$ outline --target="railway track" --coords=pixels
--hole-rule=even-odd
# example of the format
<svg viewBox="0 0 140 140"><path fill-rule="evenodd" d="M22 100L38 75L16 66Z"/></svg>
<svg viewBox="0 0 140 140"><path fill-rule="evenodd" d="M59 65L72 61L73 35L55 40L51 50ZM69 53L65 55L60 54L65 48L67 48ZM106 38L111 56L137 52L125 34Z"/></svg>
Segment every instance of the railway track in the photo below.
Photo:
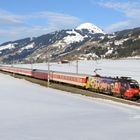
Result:
<svg viewBox="0 0 140 140"><path fill-rule="evenodd" d="M136 101L124 100L126 99L118 98L113 96L102 94L87 90L76 87L66 84L58 83L50 82L50 83L49 87L52 88L60 90L69 92L77 94L79 94L91 97L96 98L104 99L117 102L120 103L126 104L129 105L140 106L140 100ZM21 75L13 74L6 72L0 71L1 73L10 75L16 78L24 79L33 83L39 84L43 86L48 87L48 85L47 81L33 78Z"/></svg>

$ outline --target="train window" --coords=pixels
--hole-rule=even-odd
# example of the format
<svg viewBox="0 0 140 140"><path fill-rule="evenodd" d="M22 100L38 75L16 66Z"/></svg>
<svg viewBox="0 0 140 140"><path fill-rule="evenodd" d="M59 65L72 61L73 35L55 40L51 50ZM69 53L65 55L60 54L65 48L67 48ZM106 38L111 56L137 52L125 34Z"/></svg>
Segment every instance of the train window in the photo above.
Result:
<svg viewBox="0 0 140 140"><path fill-rule="evenodd" d="M131 82L129 83L131 88L139 88L139 86L137 82Z"/></svg>

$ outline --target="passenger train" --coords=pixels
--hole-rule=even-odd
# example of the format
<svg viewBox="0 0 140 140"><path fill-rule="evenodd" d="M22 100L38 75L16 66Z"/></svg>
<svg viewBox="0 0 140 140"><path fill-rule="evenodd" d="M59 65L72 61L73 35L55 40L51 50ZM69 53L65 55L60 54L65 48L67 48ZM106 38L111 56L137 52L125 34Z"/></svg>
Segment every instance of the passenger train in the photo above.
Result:
<svg viewBox="0 0 140 140"><path fill-rule="evenodd" d="M81 87L83 88L105 94L109 94L111 95L129 99L139 99L140 97L140 92L139 85L137 81L132 79L129 77L104 77L97 74L95 75L78 74L62 72L53 71L49 71L49 74L47 70L31 69L25 68L21 68L9 66L0 66L0 70L3 71L22 75L40 79L44 80L48 80L48 79L53 82L59 82L68 84Z"/></svg>

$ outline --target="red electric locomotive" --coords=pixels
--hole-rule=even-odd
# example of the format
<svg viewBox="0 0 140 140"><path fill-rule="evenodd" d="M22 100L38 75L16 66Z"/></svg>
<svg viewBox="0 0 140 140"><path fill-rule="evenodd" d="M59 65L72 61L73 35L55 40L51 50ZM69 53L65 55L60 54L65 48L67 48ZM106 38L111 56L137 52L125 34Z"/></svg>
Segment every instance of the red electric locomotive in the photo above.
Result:
<svg viewBox="0 0 140 140"><path fill-rule="evenodd" d="M95 91L107 94L110 94L116 96L130 99L134 98L138 99L140 96L139 86L138 82L134 80L129 77L123 77L117 78L119 77L114 78L108 77L102 77L98 75L94 75L96 76L92 76L88 77L88 78L86 86L87 90L89 88Z"/></svg>

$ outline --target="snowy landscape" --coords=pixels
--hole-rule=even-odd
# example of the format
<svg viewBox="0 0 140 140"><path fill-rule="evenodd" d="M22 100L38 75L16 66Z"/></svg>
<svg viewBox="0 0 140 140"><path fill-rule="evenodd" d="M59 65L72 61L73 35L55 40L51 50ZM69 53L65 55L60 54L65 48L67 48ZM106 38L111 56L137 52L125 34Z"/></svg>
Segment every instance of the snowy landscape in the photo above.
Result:
<svg viewBox="0 0 140 140"><path fill-rule="evenodd" d="M121 104L106 100L98 99L87 97L81 95L77 95L61 91L43 87L29 82L11 77L7 75L0 74L0 81L2 81L0 85L0 113L1 111L0 120L0 138L3 140L94 140L92 139L101 140L125 140L123 139L132 140L139 140L140 135L139 131L140 127L140 108L138 107Z"/></svg>
<svg viewBox="0 0 140 140"><path fill-rule="evenodd" d="M6 0L0 2L0 67L1 65L0 79L0 140L140 140L140 99L138 99L140 92L140 0L97 0L72 0L68 1L64 0L59 1L53 0L41 0L37 1L31 0L25 0L21 1L13 0L11 4ZM96 75L95 78L90 76Z"/></svg>
<svg viewBox="0 0 140 140"><path fill-rule="evenodd" d="M140 135L139 131L140 127L140 108L138 107L126 105L107 100L91 98L89 97L83 96L43 87L23 80L16 79L12 77L6 75L0 74L0 80L3 81L0 85L0 100L1 105L0 110L1 114L0 119L1 126L0 127L0 138L4 140L12 140L10 139L19 140L67 140L91 140L96 139L103 140L115 140L122 139L133 140L131 139L139 140ZM98 69L97 73L106 76L127 76L131 77L137 80L140 84L140 75L139 71L140 67L140 60L134 60L109 60L87 61L78 61L78 73L95 74L93 70ZM76 60L67 64L63 64L51 63L50 68L51 70L71 72L76 73ZM47 63L42 63L40 64L30 64L14 65L12 66L26 67L36 69L42 69L47 70Z"/></svg>

